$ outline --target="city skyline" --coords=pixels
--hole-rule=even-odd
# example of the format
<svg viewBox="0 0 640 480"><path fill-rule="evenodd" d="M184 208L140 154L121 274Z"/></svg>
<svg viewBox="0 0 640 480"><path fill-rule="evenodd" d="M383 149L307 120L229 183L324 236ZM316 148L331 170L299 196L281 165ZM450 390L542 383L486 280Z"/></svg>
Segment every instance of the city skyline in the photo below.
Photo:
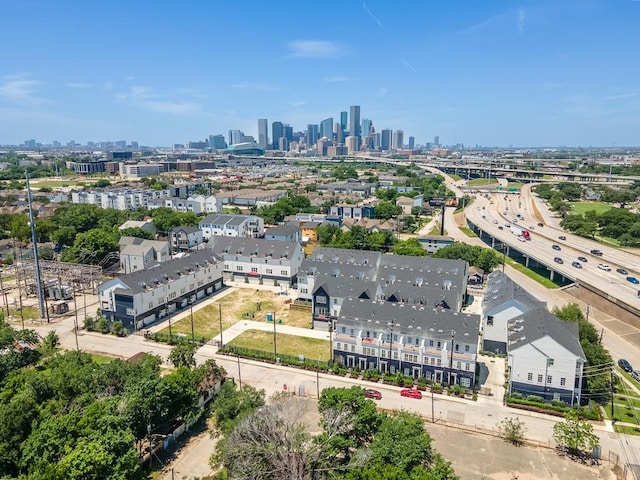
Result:
<svg viewBox="0 0 640 480"><path fill-rule="evenodd" d="M449 3L329 2L309 16L301 12L298 22L290 17L290 5L245 1L242 8L226 3L204 3L192 12L174 3L114 2L107 3L59 2L7 2L4 6L5 25L0 38L8 48L0 72L0 144L21 144L34 137L40 143L136 139L141 145L167 146L239 129L259 141L258 118L269 119L268 140L273 143L271 125L275 119L301 130L326 120L343 124L342 113L359 104L361 119L371 119L377 132L401 130L421 145L439 135L440 143L491 146L640 146L640 88L637 84L640 68L634 60L640 35L636 27L640 14L640 2L629 0L593 0L585 2L492 1L453 6Z"/></svg>

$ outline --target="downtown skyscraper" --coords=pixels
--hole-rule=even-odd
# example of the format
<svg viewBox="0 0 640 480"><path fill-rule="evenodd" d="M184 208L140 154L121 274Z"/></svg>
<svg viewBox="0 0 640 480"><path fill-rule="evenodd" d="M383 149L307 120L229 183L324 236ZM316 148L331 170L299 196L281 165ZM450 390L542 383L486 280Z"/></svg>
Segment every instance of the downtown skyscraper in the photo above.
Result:
<svg viewBox="0 0 640 480"><path fill-rule="evenodd" d="M258 143L263 149L267 150L269 146L268 141L268 119L258 119Z"/></svg>
<svg viewBox="0 0 640 480"><path fill-rule="evenodd" d="M361 136L361 129L360 110L360 106L350 106L349 130L349 135L353 137L360 138Z"/></svg>

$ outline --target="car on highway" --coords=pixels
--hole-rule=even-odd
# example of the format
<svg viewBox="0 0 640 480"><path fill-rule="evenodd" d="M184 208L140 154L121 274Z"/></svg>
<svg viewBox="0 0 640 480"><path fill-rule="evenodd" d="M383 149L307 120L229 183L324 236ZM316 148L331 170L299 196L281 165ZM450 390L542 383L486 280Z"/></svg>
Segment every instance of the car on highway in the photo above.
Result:
<svg viewBox="0 0 640 480"><path fill-rule="evenodd" d="M422 398L422 394L419 390L411 389L404 389L400 391L400 395L404 397L406 397L420 399Z"/></svg>
<svg viewBox="0 0 640 480"><path fill-rule="evenodd" d="M579 256L578 258L577 256L578 261L583 262L587 262L588 260L587 258L583 256Z"/></svg>
<svg viewBox="0 0 640 480"><path fill-rule="evenodd" d="M621 268L617 268L616 271L618 273L624 275L628 275L628 271L625 269Z"/></svg>
<svg viewBox="0 0 640 480"><path fill-rule="evenodd" d="M529 228L531 230L535 230L535 227L532 225L530 225Z"/></svg>
<svg viewBox="0 0 640 480"><path fill-rule="evenodd" d="M499 231L500 230L503 230L503 227L502 226L498 226Z"/></svg>
<svg viewBox="0 0 640 480"><path fill-rule="evenodd" d="M626 372L632 372L633 370L633 368L629 362L625 359L622 358L618 360L618 366L623 370Z"/></svg>
<svg viewBox="0 0 640 480"><path fill-rule="evenodd" d="M494 224L498 224L498 223L497 219L495 219L491 222Z"/></svg>
<svg viewBox="0 0 640 480"><path fill-rule="evenodd" d="M601 264L603 263L599 264L598 263L598 268L600 269L608 272L611 271L611 267L607 264Z"/></svg>
<svg viewBox="0 0 640 480"><path fill-rule="evenodd" d="M635 380L640 381L640 370L634 370L631 374L631 375Z"/></svg>
<svg viewBox="0 0 640 480"><path fill-rule="evenodd" d="M512 226L508 223L505 223L504 227L506 228L510 228Z"/></svg>
<svg viewBox="0 0 640 480"><path fill-rule="evenodd" d="M589 251L591 252L590 253L597 256L603 256L603 252L597 249L593 249Z"/></svg>
<svg viewBox="0 0 640 480"><path fill-rule="evenodd" d="M365 397L368 398L372 399L379 400L382 398L382 393L374 389L365 389Z"/></svg>
<svg viewBox="0 0 640 480"><path fill-rule="evenodd" d="M577 261L573 261L572 264L573 267L581 269L582 268L582 264L581 263Z"/></svg>
<svg viewBox="0 0 640 480"><path fill-rule="evenodd" d="M566 236L562 235L557 238L560 240L566 241L564 240L566 240Z"/></svg>
<svg viewBox="0 0 640 480"><path fill-rule="evenodd" d="M552 247L554 250L559 251L561 250L561 247L559 245L555 244L553 244Z"/></svg>
<svg viewBox="0 0 640 480"><path fill-rule="evenodd" d="M555 257L554 260L555 263L562 264L564 263L562 259L563 258L557 257Z"/></svg>
<svg viewBox="0 0 640 480"><path fill-rule="evenodd" d="M627 278L626 276L626 280L631 283L635 285L640 284L640 282L637 278L632 276L628 276Z"/></svg>
<svg viewBox="0 0 640 480"><path fill-rule="evenodd" d="M540 227L544 227L544 224L540 222L536 224L538 225L536 226Z"/></svg>

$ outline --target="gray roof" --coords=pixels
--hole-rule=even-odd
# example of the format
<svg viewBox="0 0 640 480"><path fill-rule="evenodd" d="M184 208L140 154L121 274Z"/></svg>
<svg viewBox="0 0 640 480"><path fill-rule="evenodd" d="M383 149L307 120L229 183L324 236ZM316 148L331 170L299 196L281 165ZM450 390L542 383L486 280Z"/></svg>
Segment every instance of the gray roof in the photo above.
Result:
<svg viewBox="0 0 640 480"><path fill-rule="evenodd" d="M150 246L156 250L161 250L165 248L168 248L168 244L164 241L156 240L150 240L137 237L123 236L119 240L119 245L122 247L126 245L133 245Z"/></svg>
<svg viewBox="0 0 640 480"><path fill-rule="evenodd" d="M149 251L153 251L153 246L146 244L134 245L136 244L126 244L121 246L120 251L120 256L142 256L146 255Z"/></svg>
<svg viewBox="0 0 640 480"><path fill-rule="evenodd" d="M286 223L286 224L274 226L266 230L265 235L282 236L289 236L297 234L301 232L300 228L294 223Z"/></svg>
<svg viewBox="0 0 640 480"><path fill-rule="evenodd" d="M242 224L246 220L255 218L255 216L249 215L242 215L220 214L211 214L200 220L199 225L206 224L217 224L234 225L238 225Z"/></svg>
<svg viewBox="0 0 640 480"><path fill-rule="evenodd" d="M191 271L197 270L207 265L216 264L220 261L210 250L200 250L188 254L180 258L176 258L160 264L155 265L149 268L118 277L118 279L128 286L128 289L117 289L116 292L123 291L134 294L143 292L150 288L154 288L160 285L168 283Z"/></svg>
<svg viewBox="0 0 640 480"><path fill-rule="evenodd" d="M263 258L270 257L275 259L286 258L292 258L296 251L300 248L298 243L294 241L282 241L262 239L243 238L233 237L213 237L213 244L209 243L209 248L215 253L220 256L229 255L240 255L248 257L254 256Z"/></svg>
<svg viewBox="0 0 640 480"><path fill-rule="evenodd" d="M359 298L363 296L370 299L376 299L378 288L377 282L362 280L355 280L352 278L333 278L325 276L321 276L315 283L313 295L321 288L331 297L343 298L348 297Z"/></svg>
<svg viewBox="0 0 640 480"><path fill-rule="evenodd" d="M508 336L509 336L509 350L512 351L522 346L533 342L546 336L550 337L576 356L586 360L579 339L578 324L571 322L565 322L559 319L547 310L541 302L537 309L527 312L510 324Z"/></svg>
<svg viewBox="0 0 640 480"><path fill-rule="evenodd" d="M483 301L483 311L488 312L512 300L517 302L526 308L530 310L538 308L540 304L545 305L530 294L521 286L517 284L499 270L495 270L487 276L487 286Z"/></svg>
<svg viewBox="0 0 640 480"><path fill-rule="evenodd" d="M382 254L378 252L352 249L345 249L326 247L315 248L309 258L311 260L318 260L324 262L364 265L378 265Z"/></svg>
<svg viewBox="0 0 640 480"><path fill-rule="evenodd" d="M199 232L201 230L197 227L185 226L178 226L171 229L170 233L175 233L184 232L188 234Z"/></svg>
<svg viewBox="0 0 640 480"><path fill-rule="evenodd" d="M407 335L434 338L450 339L453 330L457 341L472 344L476 342L479 330L480 316L471 314L453 312L447 309L412 306L353 298L349 298L343 303L339 317L340 325L374 329L376 324L380 328L386 330L390 328L389 322L394 324L394 332Z"/></svg>
<svg viewBox="0 0 640 480"><path fill-rule="evenodd" d="M376 280L376 264L370 265L343 263L335 263L304 259L299 270L299 274L305 274L310 275L331 277L335 279L342 277L360 280Z"/></svg>

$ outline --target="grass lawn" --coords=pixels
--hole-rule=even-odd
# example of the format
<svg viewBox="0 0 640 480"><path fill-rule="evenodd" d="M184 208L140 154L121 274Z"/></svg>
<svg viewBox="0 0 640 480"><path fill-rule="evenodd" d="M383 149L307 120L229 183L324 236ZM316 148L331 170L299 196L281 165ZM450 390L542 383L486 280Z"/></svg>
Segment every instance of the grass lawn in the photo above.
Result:
<svg viewBox="0 0 640 480"><path fill-rule="evenodd" d="M578 214L583 214L588 211L595 210L597 214L601 214L611 209L613 207L607 203L601 202L570 202L571 208L571 213Z"/></svg>
<svg viewBox="0 0 640 480"><path fill-rule="evenodd" d="M513 182L509 181L507 185L507 188L522 188L525 184L522 182Z"/></svg>
<svg viewBox="0 0 640 480"><path fill-rule="evenodd" d="M196 337L208 340L218 335L220 328L219 309L221 304L222 316L222 326L223 331L243 319L250 319L258 321L266 321L267 313L274 313L277 320L282 320L283 324L293 326L311 328L311 311L289 310L289 305L284 302L288 297L280 296L270 291L256 290L249 288L239 288L217 301L201 308L194 308L193 315L194 332ZM191 316L187 315L184 319L172 323L171 331L173 335L181 333L191 337ZM166 327L158 333L168 335L170 328Z"/></svg>
<svg viewBox="0 0 640 480"><path fill-rule="evenodd" d="M496 178L490 177L492 178L481 178L471 179L468 183L469 186L481 186L494 185L498 184L498 182Z"/></svg>
<svg viewBox="0 0 640 480"><path fill-rule="evenodd" d="M467 227L459 227L459 229L469 237L478 237L478 235L469 228Z"/></svg>
<svg viewBox="0 0 640 480"><path fill-rule="evenodd" d="M462 179L462 177L458 175L454 174L448 174L448 176L452 178L454 181L458 181Z"/></svg>
<svg viewBox="0 0 640 480"><path fill-rule="evenodd" d="M615 415L612 417L617 421L628 423L637 424L640 419L640 410L633 408L622 407L615 404ZM611 411L611 405L609 402L603 406L605 411L608 418L612 418Z"/></svg>
<svg viewBox="0 0 640 480"><path fill-rule="evenodd" d="M607 244L611 246L619 247L620 245L619 241L615 239L608 237L604 237L597 235L595 235L595 239L605 244Z"/></svg>
<svg viewBox="0 0 640 480"><path fill-rule="evenodd" d="M9 316L13 316L15 320L16 319L21 319L23 316L25 320L30 319L40 319L40 314L38 308L34 307L26 306L22 308L22 316L19 307L14 309L10 305L9 310Z"/></svg>
<svg viewBox="0 0 640 480"><path fill-rule="evenodd" d="M614 425L614 431L617 433L621 433L631 435L640 435L640 428L634 427L623 426L615 424Z"/></svg>
<svg viewBox="0 0 640 480"><path fill-rule="evenodd" d="M304 355L307 360L315 360L319 359L324 362L330 360L329 341L318 339L285 334L276 333L277 352L280 353L293 356ZM248 330L230 342L229 345L263 351L273 351L273 332L254 330Z"/></svg>
<svg viewBox="0 0 640 480"><path fill-rule="evenodd" d="M114 358L102 355L91 353L93 354L90 354L92 358L96 363L101 364L107 363L113 360L114 360Z"/></svg>
<svg viewBox="0 0 640 480"><path fill-rule="evenodd" d="M560 288L558 287L560 286L544 276L539 274L528 268L522 265L514 260L507 257L505 262L515 269L531 278L547 288L552 289Z"/></svg>

